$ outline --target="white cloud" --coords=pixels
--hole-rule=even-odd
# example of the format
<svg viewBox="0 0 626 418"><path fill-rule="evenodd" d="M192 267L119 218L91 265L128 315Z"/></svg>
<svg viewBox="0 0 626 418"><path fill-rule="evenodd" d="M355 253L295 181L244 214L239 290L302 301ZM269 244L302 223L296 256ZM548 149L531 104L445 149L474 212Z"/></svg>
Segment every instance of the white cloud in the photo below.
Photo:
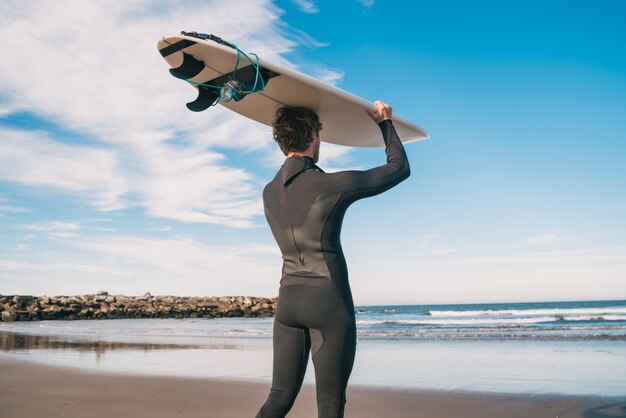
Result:
<svg viewBox="0 0 626 418"><path fill-rule="evenodd" d="M79 233L73 232L82 228L79 222L68 222L52 221L50 222L43 222L21 226L23 227L20 228L32 231L39 232L47 236L68 239L80 237Z"/></svg>
<svg viewBox="0 0 626 418"><path fill-rule="evenodd" d="M0 205L0 214L5 213L25 213L32 212L32 209L20 207L12 205ZM1 136L1 131L0 134Z"/></svg>
<svg viewBox="0 0 626 418"><path fill-rule="evenodd" d="M153 226L148 228L149 231L162 232L167 232L171 231L172 228L171 225L166 225L168 226Z"/></svg>
<svg viewBox="0 0 626 418"><path fill-rule="evenodd" d="M420 249L429 247L432 243L439 236L436 234L424 234L417 238L412 238L408 240L407 241L407 242L411 247Z"/></svg>
<svg viewBox="0 0 626 418"><path fill-rule="evenodd" d="M150 266L151 271L158 271L160 275L188 276L196 279L205 278L209 275L220 275L233 276L233 271L246 271L250 273L258 267L261 274L263 265L262 258L270 253L280 259L280 254L275 245L243 244L227 246L219 245L210 246L186 237L155 239L132 237L99 237L87 238L77 245L103 254L107 254L143 267Z"/></svg>
<svg viewBox="0 0 626 418"><path fill-rule="evenodd" d="M61 231L63 232L49 232L48 235L59 238L68 238L66 239L76 238L80 236L79 234L70 232L65 232Z"/></svg>
<svg viewBox="0 0 626 418"><path fill-rule="evenodd" d="M103 210L110 210L122 208L121 196L126 190L125 179L117 173L117 163L115 154L111 151L89 147L62 144L51 140L42 132L25 132L14 130L0 129L0 180L42 187L54 187L81 195L87 195L93 205Z"/></svg>
<svg viewBox="0 0 626 418"><path fill-rule="evenodd" d="M457 248L453 247L437 242L439 236L433 233L421 235L420 237L407 240L407 248L411 249L411 259L427 257L431 256L436 258L449 255L461 251Z"/></svg>
<svg viewBox="0 0 626 418"><path fill-rule="evenodd" d="M252 2L247 0L161 3L148 7L144 1L105 3L93 0L77 2L58 1L53 8L43 2L6 1L1 4L0 36L5 54L14 58L0 61L0 79L3 85L0 95L0 113L8 114L21 108L53 121L67 130L84 133L84 141L94 143L89 147L70 144L60 134L51 139L38 132L5 131L0 180L61 189L82 196L99 209L110 210L136 205L144 206L148 215L186 222L215 223L239 227L253 226L255 217L261 215L260 183L249 168L235 168L214 147L267 153L271 144L271 129L219 107L199 114L187 111L185 102L195 99L195 90L169 74L167 65L158 54L156 43L161 37L185 30L202 30L211 21L210 31L248 50L257 52L264 58L288 67L295 67L282 56L297 46L279 20L281 12L270 0ZM238 25L214 16L238 16ZM296 38L317 44L297 30ZM331 70L324 76L332 81L338 77ZM240 11L250 9L256 12L242 15Z"/></svg>
<svg viewBox="0 0 626 418"><path fill-rule="evenodd" d="M89 229L91 230L103 232L115 232L119 230L117 228L103 227L90 227Z"/></svg>
<svg viewBox="0 0 626 418"><path fill-rule="evenodd" d="M0 270L8 270L6 271L16 270L20 269L22 266L22 264L16 261L12 260L4 260L0 259ZM7 292L6 289L5 292Z"/></svg>
<svg viewBox="0 0 626 418"><path fill-rule="evenodd" d="M539 236L527 239L526 242L528 244L537 244L549 242L554 240L561 236L561 231L559 230L554 230L556 231Z"/></svg>
<svg viewBox="0 0 626 418"><path fill-rule="evenodd" d="M71 294L93 292L95 287L118 293L133 294L142 294L149 291L155 294L198 295L244 295L275 296L278 290L281 261L280 252L274 244L241 243L225 245L205 244L188 237L156 239L128 236L95 236L83 238L79 241L66 241L67 251L44 252L12 258L0 258L0 281L3 285L3 292L12 293L24 292L29 294L58 293Z"/></svg>
<svg viewBox="0 0 626 418"><path fill-rule="evenodd" d="M217 162L223 159L221 155L208 151L198 153L191 149L178 149L165 145L155 145L144 151L142 172L136 176L135 184L142 204L150 215L186 222L199 222L225 224L235 227L247 227L253 224L251 220L254 216L262 214L262 207L259 202L260 193L253 185L254 177L244 169L228 167ZM173 166L172 161L178 163Z"/></svg>
<svg viewBox="0 0 626 418"><path fill-rule="evenodd" d="M308 0L292 0L292 4L293 2L302 12L312 14L319 13L320 11L314 1Z"/></svg>
<svg viewBox="0 0 626 418"><path fill-rule="evenodd" d="M345 76L345 71L317 66L311 68L310 73L312 76L322 81L331 85L335 85Z"/></svg>
<svg viewBox="0 0 626 418"><path fill-rule="evenodd" d="M86 263L62 261L56 262L25 262L13 260L0 259L0 270L19 272L29 278L33 278L34 274L44 274L34 279L38 280L42 278L46 278L45 274L51 273L59 275L67 274L70 275L75 272L84 273L94 273L129 277L133 274L114 267Z"/></svg>
<svg viewBox="0 0 626 418"><path fill-rule="evenodd" d="M348 255L353 293L357 304L406 303L505 302L543 300L585 300L619 298L626 295L626 283L623 279L626 269L626 247L604 247L562 250L497 254L497 250L471 252L471 250L441 255L417 252L407 247L381 257L373 256L365 251L352 256ZM592 280L595 286L588 286Z"/></svg>
<svg viewBox="0 0 626 418"><path fill-rule="evenodd" d="M367 8L371 8L374 5L375 1L376 0L359 0L362 5Z"/></svg>
<svg viewBox="0 0 626 418"><path fill-rule="evenodd" d="M312 37L312 36L301 30L293 29L290 33L284 34L294 39L298 44L311 48L317 48L328 47L331 43L319 41Z"/></svg>
<svg viewBox="0 0 626 418"><path fill-rule="evenodd" d="M569 235L564 235L561 230L556 229L552 232L548 233L538 236L527 239L522 245L534 245L555 243L558 242L576 240L582 238L588 238L591 234Z"/></svg>
<svg viewBox="0 0 626 418"><path fill-rule="evenodd" d="M613 248L600 248L578 249L547 251L512 253L504 255L470 255L445 258L430 258L426 257L422 258L418 257L411 259L411 264L415 266L428 265L497 265L520 264L543 264L576 263L617 262L621 262L626 261L626 248L617 247Z"/></svg>
<svg viewBox="0 0 626 418"><path fill-rule="evenodd" d="M61 231L72 231L80 229L81 227L79 222L69 222L53 221L48 222L43 222L32 224L22 226L23 229L40 232Z"/></svg>
<svg viewBox="0 0 626 418"><path fill-rule="evenodd" d="M327 172L334 172L342 169L346 169L346 167L350 162L350 154L351 148L346 146L322 142L320 145L320 159L319 164L323 164L322 168ZM354 167L351 169L358 169Z"/></svg>
<svg viewBox="0 0 626 418"><path fill-rule="evenodd" d="M255 13L245 14L245 21L233 26L228 19L215 19L215 15L243 17L239 11L251 8L249 0L162 3L159 7L147 7L144 1L105 3L94 1L58 1L52 9L44 2L4 2L4 7L15 13L2 13L0 34L6 53L12 53L13 60L1 60L0 71L4 85L3 94L28 109L61 122L64 126L97 134L109 141L131 142L135 140L158 141L198 119L198 115L189 112L184 105L186 99L193 94L193 89L172 78L165 63L158 53L155 43L163 36L178 33L181 29L204 28L209 20L213 32L252 51L262 44L268 48L263 57L282 63L286 62L280 55L295 45L278 34L274 24L278 18L278 10L268 1L254 1ZM211 118L203 114L202 130L211 126ZM139 134L130 140L127 134Z"/></svg>
<svg viewBox="0 0 626 418"><path fill-rule="evenodd" d="M459 252L459 249L451 247L435 247L430 251L430 255L435 256L443 256L448 255Z"/></svg>
<svg viewBox="0 0 626 418"><path fill-rule="evenodd" d="M149 291L155 294L195 295L215 296L230 295L277 296L282 258L275 243L249 242L217 240L205 243L186 236L179 236L168 238L150 238L127 235L85 235L79 240L65 240L53 250L47 250L38 242L26 251L15 251L0 255L0 280L5 294L72 294L89 293L103 289L116 293L141 294ZM63 231L62 224L50 222L28 225L29 229L40 231ZM75 230L71 223L66 223L67 230ZM89 229L81 225L80 231Z"/></svg>

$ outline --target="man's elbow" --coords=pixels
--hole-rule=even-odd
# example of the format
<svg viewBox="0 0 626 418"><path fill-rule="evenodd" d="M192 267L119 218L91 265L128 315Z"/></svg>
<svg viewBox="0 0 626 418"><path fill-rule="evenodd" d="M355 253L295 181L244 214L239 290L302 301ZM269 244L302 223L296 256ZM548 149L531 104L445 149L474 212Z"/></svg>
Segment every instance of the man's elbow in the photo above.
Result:
<svg viewBox="0 0 626 418"><path fill-rule="evenodd" d="M408 179L407 178L411 175L410 166L407 160L401 169L402 175L402 180Z"/></svg>

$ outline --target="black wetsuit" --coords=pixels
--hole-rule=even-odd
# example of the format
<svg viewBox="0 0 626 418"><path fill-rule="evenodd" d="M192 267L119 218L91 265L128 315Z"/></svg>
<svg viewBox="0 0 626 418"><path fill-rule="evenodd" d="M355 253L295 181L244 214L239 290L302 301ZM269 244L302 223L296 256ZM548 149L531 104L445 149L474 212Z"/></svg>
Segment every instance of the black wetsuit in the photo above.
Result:
<svg viewBox="0 0 626 418"><path fill-rule="evenodd" d="M409 164L402 144L390 119L379 123L386 146L387 164L367 170L326 173L316 166L312 158L295 155L288 157L276 176L264 189L263 196L266 218L283 255L283 268L273 332L273 382L267 400L255 418L284 418L291 408L300 389L311 350L314 364L319 418L338 418L344 416L345 392L353 365L356 346L356 328L354 306L348 279L348 272L340 241L340 234L344 215L349 205L359 199L380 194L406 179L410 173Z"/></svg>

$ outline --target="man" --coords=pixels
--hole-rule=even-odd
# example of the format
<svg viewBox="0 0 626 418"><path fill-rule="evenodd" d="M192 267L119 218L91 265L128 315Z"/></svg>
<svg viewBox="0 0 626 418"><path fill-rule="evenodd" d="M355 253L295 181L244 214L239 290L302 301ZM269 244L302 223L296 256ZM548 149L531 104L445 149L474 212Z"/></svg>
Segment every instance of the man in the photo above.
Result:
<svg viewBox="0 0 626 418"><path fill-rule="evenodd" d="M387 164L367 170L326 173L315 164L318 160L320 143L319 132L323 127L316 113L306 108L289 107L278 109L273 125L274 138L287 158L275 177L264 189L263 196L266 218L283 255L283 266L273 332L273 382L267 400L255 418L283 418L289 412L301 387L309 356L311 351L315 371L318 411L319 418L343 418L346 399L345 392L354 361L356 345L356 325L353 301L349 284L347 267L340 243L340 235L343 217L349 205L359 199L380 194L406 179L410 174L409 164L402 144L391 121L392 108L380 101L375 101L376 109L367 111L372 120L380 127L386 147Z"/></svg>

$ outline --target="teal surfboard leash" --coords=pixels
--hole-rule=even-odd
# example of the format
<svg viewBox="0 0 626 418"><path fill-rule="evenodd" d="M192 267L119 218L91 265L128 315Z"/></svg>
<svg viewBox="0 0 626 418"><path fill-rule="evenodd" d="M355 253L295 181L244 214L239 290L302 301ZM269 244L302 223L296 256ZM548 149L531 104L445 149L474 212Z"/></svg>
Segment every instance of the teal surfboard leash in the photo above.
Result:
<svg viewBox="0 0 626 418"><path fill-rule="evenodd" d="M228 81L221 86L214 85L203 83L195 82L189 79L184 80L193 85L216 89L219 90L219 95L210 107L215 106L221 101L228 102L232 100L239 101L248 94L261 93L265 88L265 82L261 73L260 59L256 53L249 53L256 58L255 62L243 51L234 44L226 41L212 34L205 34L194 32L188 32L182 31L181 35L190 36L205 40L211 40L219 44L235 49L237 53L237 59L233 71L230 76ZM245 84L238 81L235 78L242 55L246 58L254 70L254 84L251 89L247 90ZM256 89L259 84L259 78L261 83L260 87Z"/></svg>

